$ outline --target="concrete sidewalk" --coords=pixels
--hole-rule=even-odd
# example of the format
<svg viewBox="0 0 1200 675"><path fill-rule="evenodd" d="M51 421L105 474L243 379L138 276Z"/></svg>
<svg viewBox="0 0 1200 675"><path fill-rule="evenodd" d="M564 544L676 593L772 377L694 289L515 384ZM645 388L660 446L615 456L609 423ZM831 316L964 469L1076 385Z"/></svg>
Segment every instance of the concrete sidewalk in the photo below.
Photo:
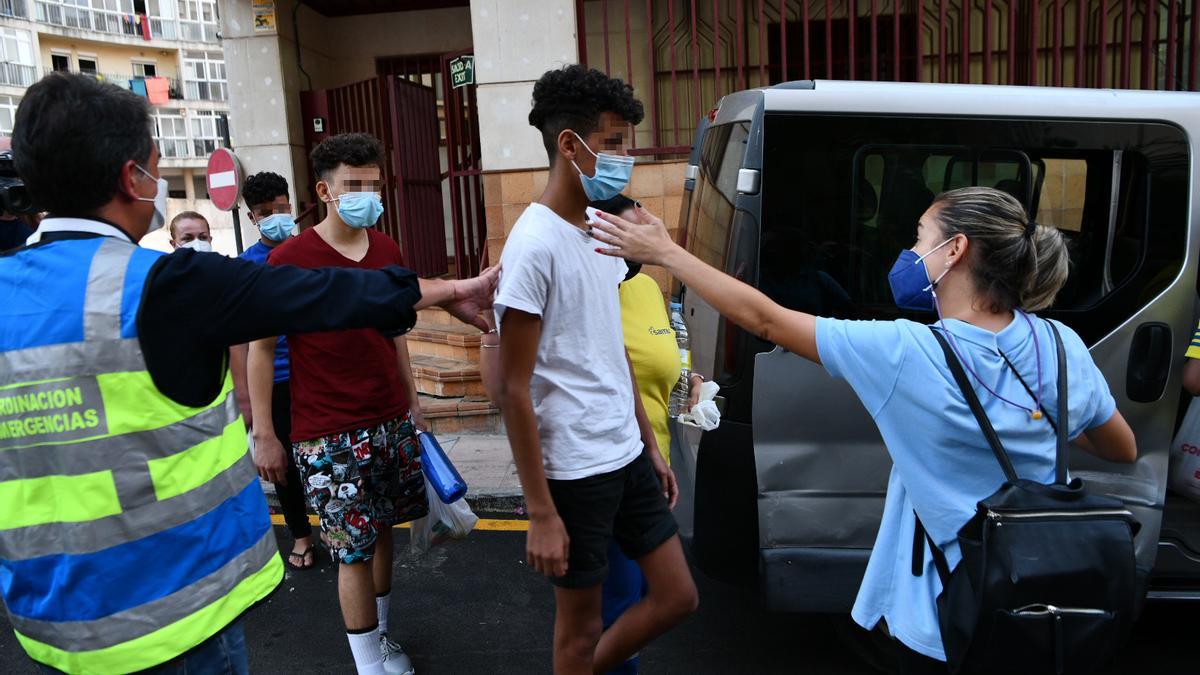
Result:
<svg viewBox="0 0 1200 675"><path fill-rule="evenodd" d="M524 515L524 501L518 477L514 465L507 437L501 434L485 434L464 433L452 435L440 434L437 439L468 485L467 499L476 513L514 515ZM272 484L264 482L263 487L267 495L268 504L274 509L278 509L279 504Z"/></svg>

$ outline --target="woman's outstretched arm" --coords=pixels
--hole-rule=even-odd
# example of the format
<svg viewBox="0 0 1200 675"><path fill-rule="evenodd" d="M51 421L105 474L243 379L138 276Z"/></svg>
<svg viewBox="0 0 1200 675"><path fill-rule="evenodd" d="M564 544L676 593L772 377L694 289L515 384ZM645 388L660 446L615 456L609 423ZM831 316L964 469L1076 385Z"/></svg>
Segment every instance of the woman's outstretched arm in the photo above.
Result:
<svg viewBox="0 0 1200 675"><path fill-rule="evenodd" d="M597 248L597 252L638 262L662 266L722 314L744 329L807 359L820 363L815 334L815 316L787 309L775 303L756 289L702 262L674 242L660 219L639 206L638 214L647 224L637 225L612 214L598 212L599 218L593 225L593 237L609 246Z"/></svg>

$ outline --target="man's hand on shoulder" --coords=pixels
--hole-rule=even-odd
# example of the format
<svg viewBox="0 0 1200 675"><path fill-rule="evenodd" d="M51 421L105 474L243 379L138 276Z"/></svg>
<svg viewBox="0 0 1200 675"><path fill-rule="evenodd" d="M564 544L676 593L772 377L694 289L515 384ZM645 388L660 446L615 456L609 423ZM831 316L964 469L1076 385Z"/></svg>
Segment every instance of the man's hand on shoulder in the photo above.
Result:
<svg viewBox="0 0 1200 675"><path fill-rule="evenodd" d="M450 301L444 305L444 309L456 318L485 332L490 329L480 314L491 307L499 279L500 269L498 265L485 269L478 277L450 282L453 288Z"/></svg>

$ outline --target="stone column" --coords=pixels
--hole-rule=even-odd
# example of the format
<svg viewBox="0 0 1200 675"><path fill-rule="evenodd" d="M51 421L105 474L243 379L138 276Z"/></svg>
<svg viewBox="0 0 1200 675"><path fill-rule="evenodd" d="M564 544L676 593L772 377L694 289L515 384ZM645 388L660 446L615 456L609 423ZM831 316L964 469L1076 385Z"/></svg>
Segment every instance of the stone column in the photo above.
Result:
<svg viewBox="0 0 1200 675"><path fill-rule="evenodd" d="M293 204L311 200L299 94L303 86L296 65L294 36L291 17L296 0L275 0L277 32L257 33L254 27L252 4L241 0L222 0L219 7L222 20L222 42L229 86L231 141L247 175L263 171L277 172L288 180ZM242 218L243 241L251 242L259 237L254 226Z"/></svg>
<svg viewBox="0 0 1200 675"><path fill-rule="evenodd" d="M491 264L498 261L505 237L522 210L539 195L546 182L548 162L540 134L528 124L534 82L547 70L576 62L578 53L575 2L571 0L470 0L474 51L489 257Z"/></svg>
<svg viewBox="0 0 1200 675"><path fill-rule="evenodd" d="M189 205L194 205L196 200L194 176L194 169L186 168L182 170L184 185L185 197Z"/></svg>

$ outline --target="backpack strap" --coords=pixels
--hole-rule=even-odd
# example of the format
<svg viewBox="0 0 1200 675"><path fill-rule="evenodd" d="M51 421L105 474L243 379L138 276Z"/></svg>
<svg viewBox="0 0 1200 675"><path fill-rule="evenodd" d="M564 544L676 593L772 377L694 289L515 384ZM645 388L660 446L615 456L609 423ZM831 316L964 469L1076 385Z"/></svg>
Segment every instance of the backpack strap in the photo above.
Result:
<svg viewBox="0 0 1200 675"><path fill-rule="evenodd" d="M1053 321L1047 321L1055 340L1056 346L1057 368L1057 382L1058 410L1056 432L1057 436L1055 476L1056 482L1063 485L1067 484L1068 478L1069 448L1068 429L1069 425L1068 408L1068 387L1065 348L1060 334Z"/></svg>
<svg viewBox="0 0 1200 675"><path fill-rule="evenodd" d="M912 561L912 576L922 576L924 569L924 551L927 544L932 557L939 577L945 588L949 583L951 572L947 560L944 554L928 533L919 517L914 510L915 519Z"/></svg>
<svg viewBox="0 0 1200 675"><path fill-rule="evenodd" d="M1011 461L1003 447L998 436L990 422L961 364L958 360L947 340L938 330L931 326L930 329L942 348L948 365L976 420L1004 473L1009 483L1015 483L1019 480ZM1065 380L1065 374L1060 373L1060 380Z"/></svg>

